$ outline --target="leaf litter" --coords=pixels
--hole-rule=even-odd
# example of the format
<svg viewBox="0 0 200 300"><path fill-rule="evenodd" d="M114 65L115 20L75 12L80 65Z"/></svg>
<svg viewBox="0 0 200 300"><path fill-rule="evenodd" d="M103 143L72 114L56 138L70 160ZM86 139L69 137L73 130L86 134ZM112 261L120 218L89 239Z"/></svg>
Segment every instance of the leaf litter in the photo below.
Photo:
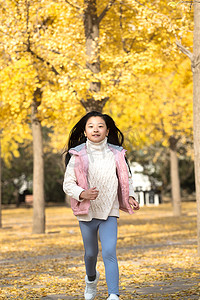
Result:
<svg viewBox="0 0 200 300"><path fill-rule="evenodd" d="M171 204L163 204L159 206L143 207L132 216L122 213L119 220L117 255L119 263L120 277L120 299L128 300L137 299L200 299L200 259L197 254L196 203L182 203L182 215L178 217L173 217ZM77 220L72 214L71 209L64 207L46 207L46 234L31 234L32 228L32 216L33 212L31 208L3 209L3 227L0 231L1 252L0 257L0 299L83 299L85 270L83 257L84 253L81 236ZM101 275L98 287L97 299L107 299L107 290L104 272L104 267L100 250L97 268Z"/></svg>

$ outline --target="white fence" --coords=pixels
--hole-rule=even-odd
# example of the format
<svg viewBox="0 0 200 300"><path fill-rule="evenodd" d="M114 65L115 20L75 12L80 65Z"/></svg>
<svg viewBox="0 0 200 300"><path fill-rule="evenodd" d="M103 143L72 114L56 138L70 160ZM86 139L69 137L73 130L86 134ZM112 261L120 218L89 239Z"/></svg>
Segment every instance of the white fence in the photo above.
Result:
<svg viewBox="0 0 200 300"><path fill-rule="evenodd" d="M141 207L145 205L149 206L153 205L158 206L162 201L160 193L157 191L151 190L147 191L137 190L134 192L136 192L138 196L138 200L140 204Z"/></svg>

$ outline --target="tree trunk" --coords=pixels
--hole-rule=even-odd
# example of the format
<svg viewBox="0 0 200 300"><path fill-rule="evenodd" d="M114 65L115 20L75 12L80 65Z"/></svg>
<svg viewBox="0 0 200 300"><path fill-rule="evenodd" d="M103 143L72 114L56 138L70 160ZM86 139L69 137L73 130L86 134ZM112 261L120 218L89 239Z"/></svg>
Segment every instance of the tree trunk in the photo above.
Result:
<svg viewBox="0 0 200 300"><path fill-rule="evenodd" d="M193 81L193 109L194 141L194 151L195 171L195 179L196 191L197 213L197 228L198 250L198 254L200 257L200 1L194 1L194 25L193 48L193 57L192 61Z"/></svg>
<svg viewBox="0 0 200 300"><path fill-rule="evenodd" d="M0 228L2 228L2 196L1 181L1 174L2 170L1 163L1 129L0 132Z"/></svg>
<svg viewBox="0 0 200 300"><path fill-rule="evenodd" d="M65 201L66 207L71 207L71 203L70 198L66 193L65 196Z"/></svg>
<svg viewBox="0 0 200 300"><path fill-rule="evenodd" d="M36 234L45 233L45 211L44 190L44 168L43 151L43 147L42 132L41 123L37 115L38 111L38 107L41 102L42 92L38 87L34 93L34 97L32 105L31 121L32 123L33 147L33 227L32 232Z"/></svg>
<svg viewBox="0 0 200 300"><path fill-rule="evenodd" d="M181 200L180 185L179 174L178 159L176 147L177 143L177 141L174 137L170 137L169 141L170 147L170 166L171 184L172 198L173 208L173 212L174 216L180 216L181 214Z"/></svg>
<svg viewBox="0 0 200 300"><path fill-rule="evenodd" d="M96 0L85 0L84 2L86 6L84 14L84 25L86 45L86 55L87 57L86 66L94 75L100 73L100 64L99 41L99 23L100 21L97 14L97 7ZM97 100L93 98L94 93L99 93L101 88L101 84L100 80L95 80L95 79L90 82L90 86L86 98L81 100L81 103L87 112L94 110L101 112L104 106L108 99L107 97Z"/></svg>

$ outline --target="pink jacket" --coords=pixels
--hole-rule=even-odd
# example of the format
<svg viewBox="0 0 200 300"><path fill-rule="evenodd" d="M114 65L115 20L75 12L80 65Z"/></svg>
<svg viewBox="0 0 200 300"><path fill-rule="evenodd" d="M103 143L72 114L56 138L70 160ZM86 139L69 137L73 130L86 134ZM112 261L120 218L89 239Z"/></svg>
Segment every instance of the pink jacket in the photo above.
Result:
<svg viewBox="0 0 200 300"><path fill-rule="evenodd" d="M115 158L116 162L117 174L119 182L118 189L118 194L119 208L124 211L130 214L134 213L128 201L129 199L129 187L128 172L126 164L125 158L124 158L126 150L119 146L108 144L109 149L114 153ZM89 163L88 156L86 151L86 147L85 143L69 150L69 153L75 155L75 165L74 169L77 181L77 185L84 189L88 189L88 183L87 178ZM88 214L89 209L90 205L90 200L77 201L76 199L71 198L71 207L73 211L74 215L79 215Z"/></svg>

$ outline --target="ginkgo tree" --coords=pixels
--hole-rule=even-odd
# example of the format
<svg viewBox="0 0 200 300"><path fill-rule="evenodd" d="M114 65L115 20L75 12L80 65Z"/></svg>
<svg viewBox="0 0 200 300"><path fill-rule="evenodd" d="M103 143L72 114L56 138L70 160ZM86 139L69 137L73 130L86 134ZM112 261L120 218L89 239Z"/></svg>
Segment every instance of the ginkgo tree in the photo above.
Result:
<svg viewBox="0 0 200 300"><path fill-rule="evenodd" d="M4 48L2 52L6 54L9 62L1 71L1 86L3 97L3 104L5 108L9 105L11 113L8 112L7 117L16 121L16 129L18 130L17 124L24 124L24 127L31 123L33 139L34 157L34 206L33 233L45 232L44 194L44 183L42 133L42 129L41 122L51 117L51 123L60 114L64 113L71 104L65 105L70 102L70 98L66 100L66 95L62 94L62 106L58 104L54 101L52 105L52 100L48 88L54 91L59 90L58 81L54 78L59 74L54 66L49 63L47 57L43 55L42 51L37 52L37 46L43 50L42 44L38 45L41 33L46 27L49 21L51 25L51 18L54 20L57 11L48 6L45 8L50 9L48 22L43 10L43 17L39 21L37 12L42 9L39 2L27 1L22 1L14 3L10 1L2 3L1 12L2 16L1 23L1 32ZM42 27L39 33L38 32L38 26ZM23 138L26 137L25 131ZM42 108L41 103L44 105Z"/></svg>
<svg viewBox="0 0 200 300"><path fill-rule="evenodd" d="M114 115L117 122L122 130L125 134L128 148L131 152L134 149L139 149L159 143L169 150L170 154L172 195L174 215L180 215L181 211L181 200L179 179L178 156L179 149L188 144L188 140L192 141L192 98L191 100L192 91L191 72L189 63L180 57L178 65L171 64L171 69L168 62L168 67L163 69L161 73L140 75L137 86L138 92L133 98L124 91L120 96L118 93L119 98L107 104L106 110ZM191 152L190 148L185 151Z"/></svg>
<svg viewBox="0 0 200 300"><path fill-rule="evenodd" d="M145 144L155 143L157 141L161 141L165 147L169 147L171 156L171 177L174 214L179 216L181 212L180 199L180 189L178 169L177 150L177 143L191 136L192 122L192 106L191 95L192 91L191 82L191 73L189 64L181 57L176 48L175 42L178 36L183 37L187 44L191 46L191 29L192 15L190 9L184 5L177 11L175 16L173 9L167 4L163 2L163 8L156 2L145 4L138 2L140 6L144 6L146 10L145 15L149 18L147 23L148 27L144 25L145 19L142 11L137 17L139 24L135 23L133 28L142 28L142 32L146 31L144 36L138 36L136 30L131 49L127 52L127 47L122 49L129 54L126 66L129 70L126 80L121 79L122 89L119 88L112 103L108 103L109 111L115 114L125 130L129 135L131 143L141 147ZM140 43L140 51L136 48ZM137 62L132 62L136 56ZM129 34L129 46L131 40ZM140 41L136 44L137 39ZM122 93L120 96L119 89Z"/></svg>
<svg viewBox="0 0 200 300"><path fill-rule="evenodd" d="M181 39L177 39L177 45L181 51L189 57L191 64L193 75L193 109L194 123L193 121L194 127L194 149L195 171L195 181L196 189L197 211L197 228L198 250L198 254L200 257L200 124L200 88L199 84L200 80L200 67L199 69L200 52L200 5L199 1L192 1L187 5L193 6L194 12L194 21L193 44L193 53L186 43L183 44ZM179 2L174 2L173 0L172 4L176 10L179 6Z"/></svg>
<svg viewBox="0 0 200 300"><path fill-rule="evenodd" d="M17 118L21 118L22 124L31 123L33 139L34 155L34 211L33 232L44 232L45 224L43 181L44 183L43 167L42 126L53 126L60 133L67 131L65 125L80 112L83 113L81 106L87 111L94 109L101 111L107 102L118 98L126 90L132 99L136 99L138 80L144 80L138 74L146 74L161 71L163 66L163 60L173 60L176 54L172 52L173 47L174 34L178 35L183 28L179 26L182 21L181 12L176 12L163 1L156 1L145 6L138 1L123 1L119 0L101 1L92 0L62 1L37 1L26 0L17 2L7 1L1 1L1 29L0 33L4 52L9 64L2 70L1 74L4 79L1 83L4 90L4 104L10 103ZM124 101L125 97L120 97L119 101ZM137 110L132 117L137 118ZM173 22L168 22L170 16ZM183 27L188 27L187 21ZM142 90L143 96L146 90ZM157 14L158 9L161 13ZM8 82L5 78L9 78Z"/></svg>
<svg viewBox="0 0 200 300"><path fill-rule="evenodd" d="M98 89L99 83L97 79L92 78L94 74L99 72L98 65L98 54L94 53L95 59L90 57L93 50L93 40L98 38L98 30L96 35L90 40L90 35L97 23L90 26L95 14L93 3L90 1L84 5L82 9L78 7L78 20L80 15L84 10L85 26L85 35L88 40L88 44L84 53L80 55L83 51L81 49L85 41L83 31L77 34L77 41L76 46L80 44L78 55L74 55L77 51L77 46L71 55L71 45L74 44L74 33L78 25L78 22L68 35L66 29L71 21L73 14L69 8L69 6L77 11L77 7L69 5L64 2L50 3L47 1L41 4L41 1L22 1L14 3L9 0L6 4L3 1L1 10L2 18L1 22L2 28L1 32L4 45L4 51L11 61L10 65L3 69L2 73L4 80L7 73L17 74L8 82L5 79L2 84L4 91L9 90L9 83L13 92L17 94L17 100L12 109L24 120L29 116L31 121L33 139L34 159L34 207L33 230L34 233L44 232L45 228L44 199L43 184L44 186L43 160L42 133L41 128L42 123L51 126L49 120L53 120L60 117L62 113L71 112L68 116L68 120L73 114L73 101L77 106L77 102L74 95L77 95L76 84L80 82L80 78L84 80L89 76L89 88L84 87L88 84L83 83L83 89L79 89L82 103L87 111L87 106L93 107L100 103L102 100L96 102L90 95L92 91L98 94ZM107 5L98 21L104 17L106 12L110 9ZM5 101L7 102L12 99L10 93ZM24 110L20 107L27 109L27 114L23 115ZM85 60L84 66L80 63ZM87 105L87 99L90 99ZM66 18L70 14L70 18ZM71 36L71 44L69 41ZM62 89L62 93L58 92ZM76 74L79 68L78 75Z"/></svg>

